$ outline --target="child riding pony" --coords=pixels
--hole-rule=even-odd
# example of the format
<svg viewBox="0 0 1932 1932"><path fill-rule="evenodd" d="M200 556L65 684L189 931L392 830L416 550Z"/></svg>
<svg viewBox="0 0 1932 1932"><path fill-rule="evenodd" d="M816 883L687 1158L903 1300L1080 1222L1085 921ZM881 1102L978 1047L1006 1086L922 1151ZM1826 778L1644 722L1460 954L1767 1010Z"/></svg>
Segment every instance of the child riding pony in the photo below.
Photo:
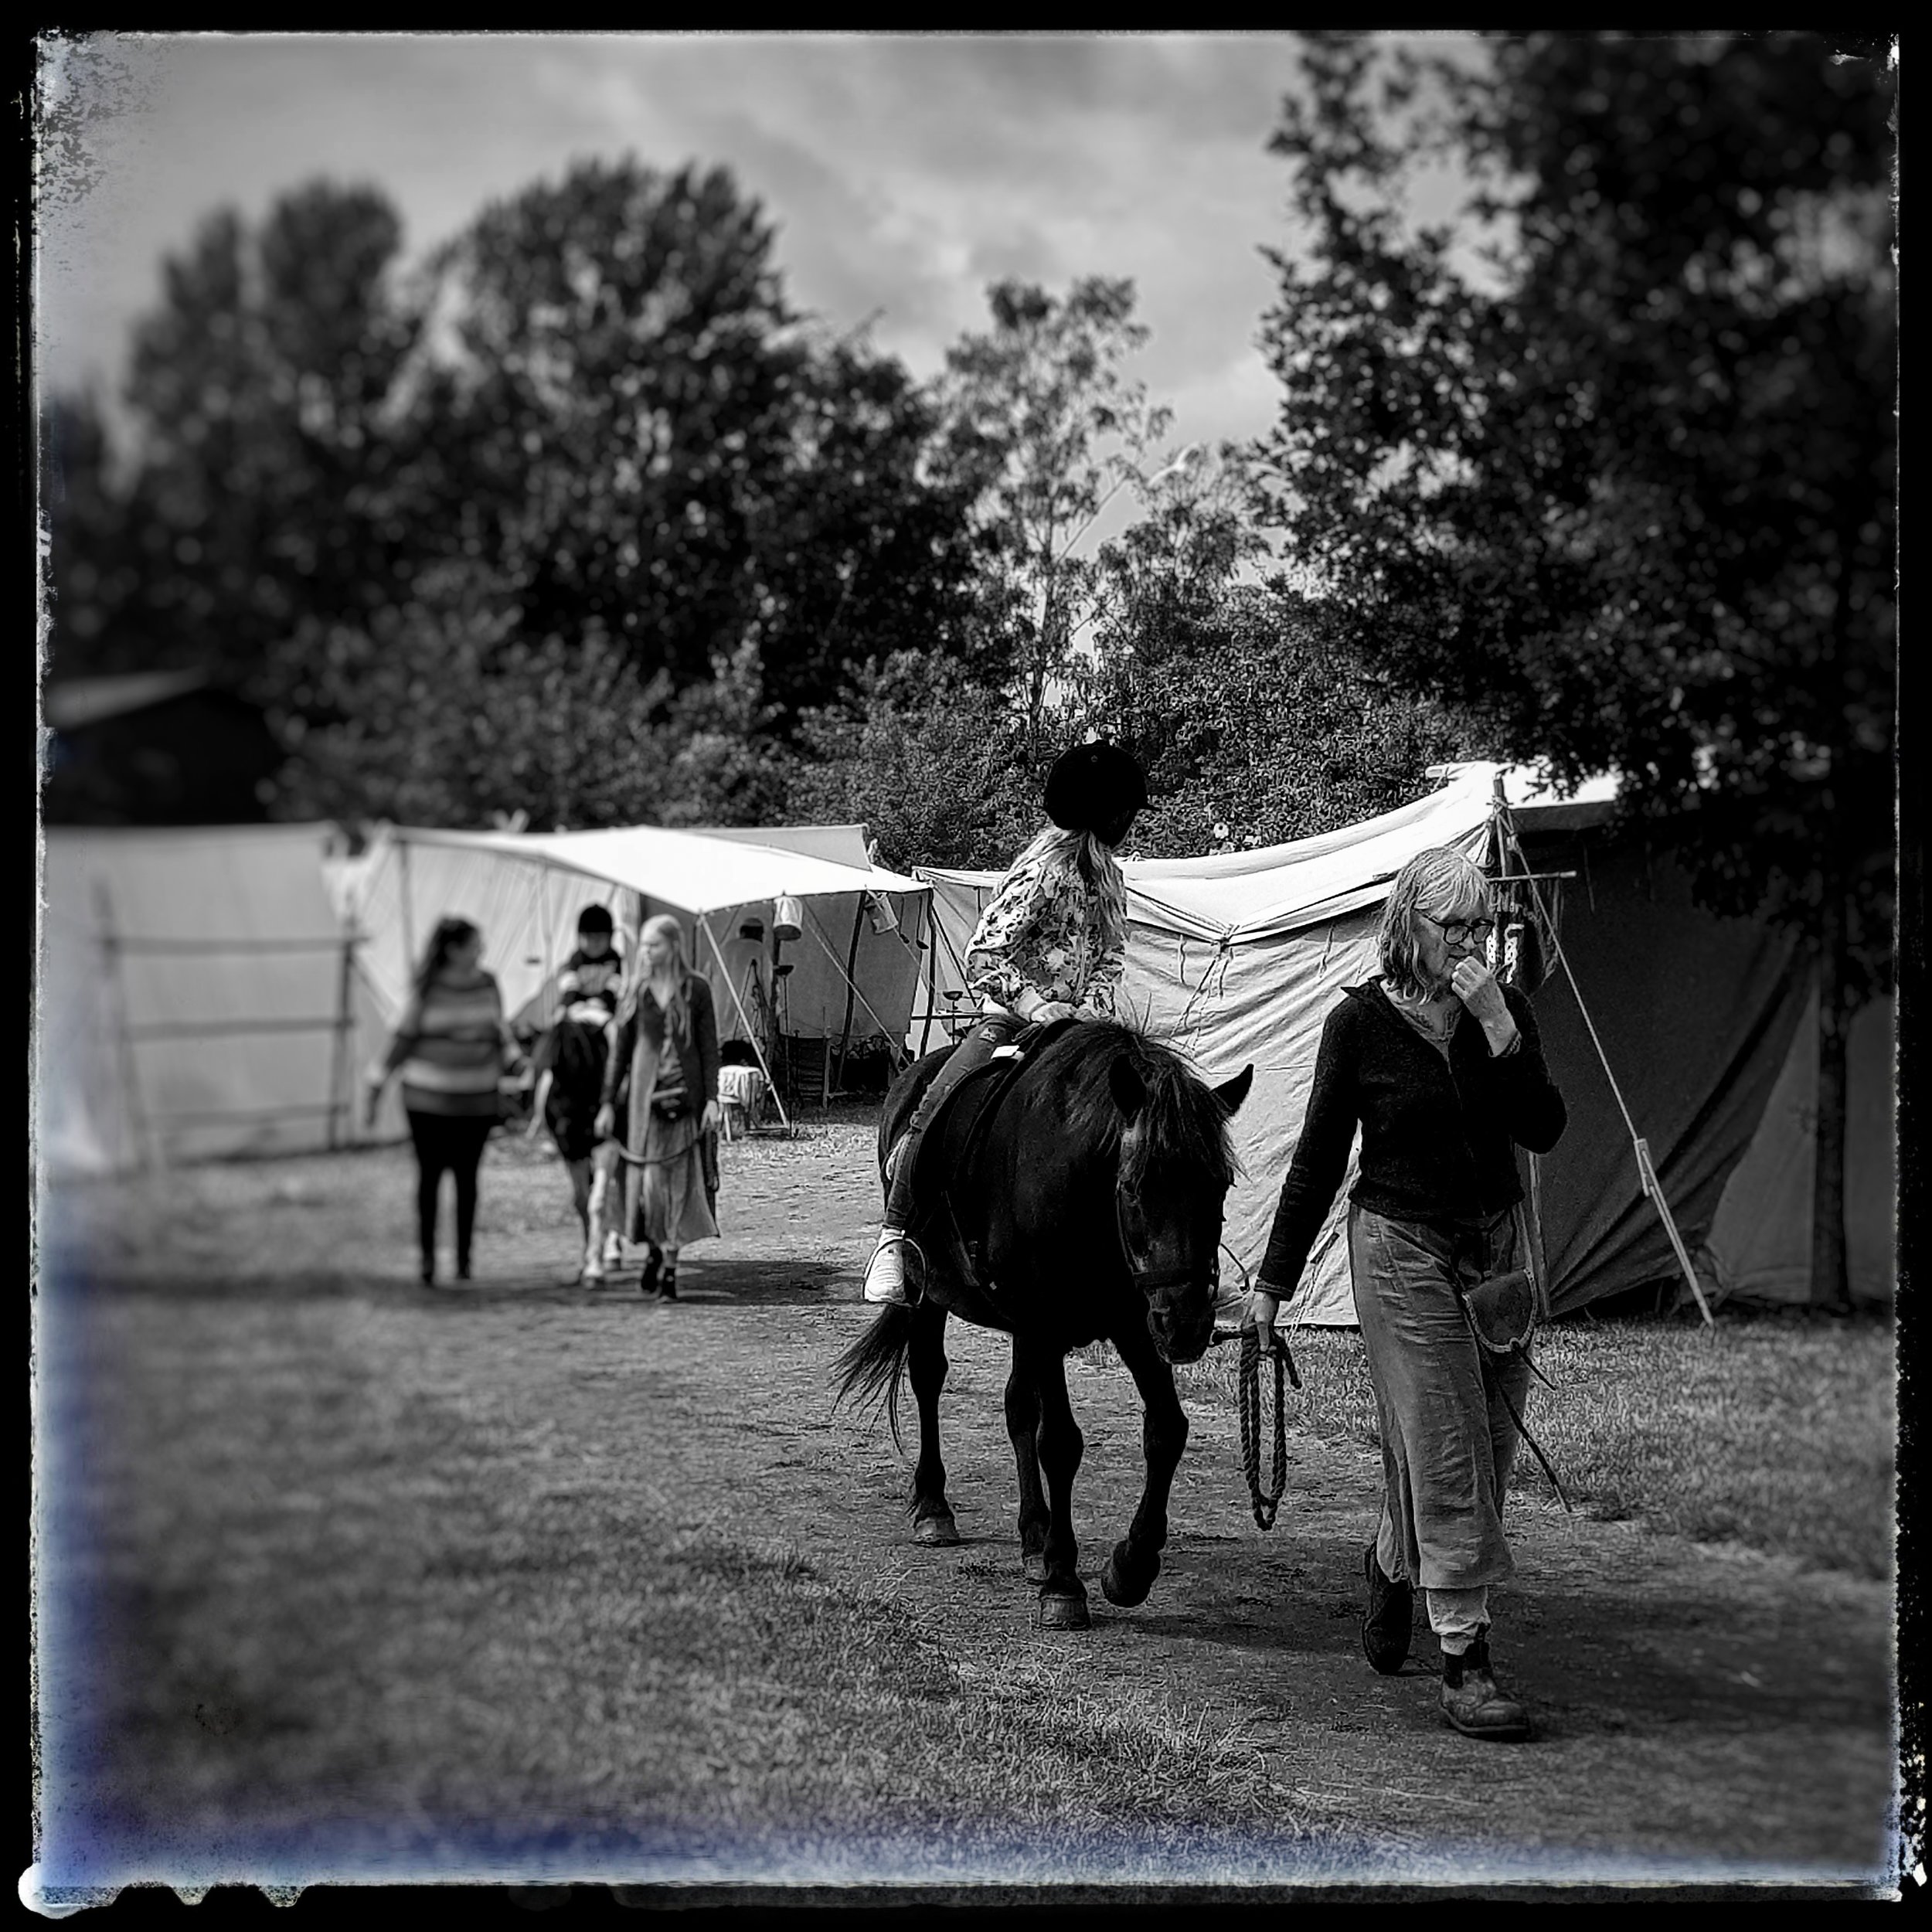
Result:
<svg viewBox="0 0 1932 1932"><path fill-rule="evenodd" d="M968 989L981 995L982 1021L954 1046L920 1100L888 1165L889 1188L878 1243L866 1272L863 1294L868 1302L904 1305L910 1301L904 1262L919 1155L927 1129L951 1093L1029 1023L1113 1018L1127 939L1124 877L1114 855L1146 800L1145 780L1138 764L1123 750L1103 742L1080 745L1061 757L1049 771L1043 802L1050 823L1035 838L1005 876L969 940L965 961Z"/></svg>

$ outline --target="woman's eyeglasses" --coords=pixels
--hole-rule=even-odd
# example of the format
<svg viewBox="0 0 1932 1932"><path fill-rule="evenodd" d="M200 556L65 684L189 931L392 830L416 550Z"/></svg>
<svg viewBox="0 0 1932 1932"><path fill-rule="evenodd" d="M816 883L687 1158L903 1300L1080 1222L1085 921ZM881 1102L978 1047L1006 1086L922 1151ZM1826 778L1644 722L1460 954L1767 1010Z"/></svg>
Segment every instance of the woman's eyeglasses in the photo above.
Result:
<svg viewBox="0 0 1932 1932"><path fill-rule="evenodd" d="M1495 921L1489 920L1442 921L1427 913L1418 913L1419 916L1438 928L1447 943L1453 946L1462 944L1472 940L1479 945L1485 944L1495 929Z"/></svg>

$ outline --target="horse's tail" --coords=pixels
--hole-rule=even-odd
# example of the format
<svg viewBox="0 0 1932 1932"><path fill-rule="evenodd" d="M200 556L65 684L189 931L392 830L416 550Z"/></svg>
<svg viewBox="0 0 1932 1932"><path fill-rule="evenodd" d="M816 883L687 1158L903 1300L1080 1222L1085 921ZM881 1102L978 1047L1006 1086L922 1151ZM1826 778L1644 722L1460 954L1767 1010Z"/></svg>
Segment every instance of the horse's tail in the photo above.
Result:
<svg viewBox="0 0 1932 1932"><path fill-rule="evenodd" d="M913 1312L909 1307L894 1304L885 1306L868 1329L835 1359L832 1370L838 1379L835 1408L856 1391L862 1400L885 1408L895 1447L903 1447L899 1418L899 1400L913 1335Z"/></svg>

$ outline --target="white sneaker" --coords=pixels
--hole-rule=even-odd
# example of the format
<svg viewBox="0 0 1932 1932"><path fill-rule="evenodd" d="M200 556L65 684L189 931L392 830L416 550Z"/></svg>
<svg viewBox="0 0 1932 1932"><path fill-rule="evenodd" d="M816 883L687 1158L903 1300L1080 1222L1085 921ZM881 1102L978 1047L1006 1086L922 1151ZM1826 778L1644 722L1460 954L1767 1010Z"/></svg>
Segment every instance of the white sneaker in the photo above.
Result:
<svg viewBox="0 0 1932 1932"><path fill-rule="evenodd" d="M580 1280L586 1285L600 1285L606 1278L606 1268L602 1260L593 1255L585 1261L580 1274Z"/></svg>
<svg viewBox="0 0 1932 1932"><path fill-rule="evenodd" d="M910 1303L905 1280L903 1253L906 1236L902 1230L882 1227L879 1241L867 1269L862 1293L865 1302L903 1306Z"/></svg>

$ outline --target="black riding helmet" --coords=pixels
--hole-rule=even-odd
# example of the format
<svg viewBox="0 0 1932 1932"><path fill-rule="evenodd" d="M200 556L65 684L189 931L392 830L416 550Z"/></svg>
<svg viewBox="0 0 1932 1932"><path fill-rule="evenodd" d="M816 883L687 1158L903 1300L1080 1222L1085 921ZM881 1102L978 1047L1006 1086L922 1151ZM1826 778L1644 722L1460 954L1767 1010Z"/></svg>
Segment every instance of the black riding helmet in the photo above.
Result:
<svg viewBox="0 0 1932 1932"><path fill-rule="evenodd" d="M1105 740L1077 746L1061 756L1049 771L1043 803L1049 818L1063 830L1097 832L1144 808L1147 801L1146 781L1140 764L1130 753Z"/></svg>

